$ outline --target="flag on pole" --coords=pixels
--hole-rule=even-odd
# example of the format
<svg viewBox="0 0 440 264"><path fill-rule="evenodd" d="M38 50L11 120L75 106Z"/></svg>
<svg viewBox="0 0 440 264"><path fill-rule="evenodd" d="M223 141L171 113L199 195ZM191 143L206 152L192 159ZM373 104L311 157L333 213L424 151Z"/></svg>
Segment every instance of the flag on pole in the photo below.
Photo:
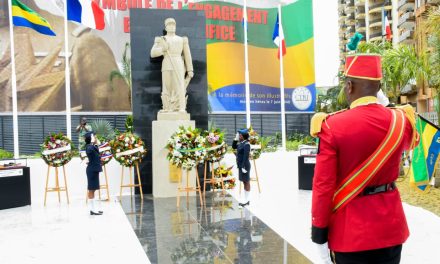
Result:
<svg viewBox="0 0 440 264"><path fill-rule="evenodd" d="M41 16L36 12L31 9L22 3L18 0L12 0L12 13L13 25L18 26L31 28L38 32L42 34L54 36L56 35L48 21Z"/></svg>
<svg viewBox="0 0 440 264"><path fill-rule="evenodd" d="M95 1L91 0L67 0L67 19L73 21L80 23L88 27L100 30L105 29L104 12Z"/></svg>
<svg viewBox="0 0 440 264"><path fill-rule="evenodd" d="M273 36L272 38L275 44L280 50L280 48L283 50L281 51L283 56L286 54L286 47L283 30L282 26L279 21L279 15L277 14L276 22L274 26ZM279 54L279 50L278 49L277 55L278 59L280 58ZM281 42L281 46L280 44Z"/></svg>
<svg viewBox="0 0 440 264"><path fill-rule="evenodd" d="M391 35L392 35L390 23L388 17L387 11L383 10L382 28L382 35L385 36L388 41L391 41Z"/></svg>
<svg viewBox="0 0 440 264"><path fill-rule="evenodd" d="M412 160L410 170L410 184L419 190L426 191L429 189L429 183L434 175L439 157L440 149L440 130L437 126L420 116L417 118L416 127L420 137L420 141L418 146L413 151Z"/></svg>

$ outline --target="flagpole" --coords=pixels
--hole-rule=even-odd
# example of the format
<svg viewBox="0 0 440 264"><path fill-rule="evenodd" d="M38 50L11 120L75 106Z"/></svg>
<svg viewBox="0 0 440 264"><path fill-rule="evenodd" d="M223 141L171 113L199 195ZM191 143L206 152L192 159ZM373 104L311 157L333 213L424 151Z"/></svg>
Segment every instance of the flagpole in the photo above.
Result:
<svg viewBox="0 0 440 264"><path fill-rule="evenodd" d="M286 150L286 130L285 109L285 104L284 83L284 72L283 59L282 48L283 50L282 43L282 37L284 38L284 33L282 26L282 25L281 2L278 6L279 21L278 25L278 29L279 35L282 31L283 36L280 36L279 37L279 44L280 76L280 89L281 103L280 101L281 107L281 124L282 134L281 132L282 138L282 150Z"/></svg>
<svg viewBox="0 0 440 264"><path fill-rule="evenodd" d="M251 125L250 106L250 95L249 74L248 53L248 34L247 29L248 25L247 14L247 0L244 0L244 30L244 37L245 57L245 80L246 110L246 121L247 127L248 129Z"/></svg>
<svg viewBox="0 0 440 264"><path fill-rule="evenodd" d="M19 158L19 148L18 125L18 121L17 98L17 89L16 84L17 86L16 75L15 55L14 36L13 30L12 7L12 0L8 0L9 10L9 15L10 37L10 50L11 54L12 82L11 81L12 89L12 102L13 124L13 132L14 154L14 158L17 159Z"/></svg>
<svg viewBox="0 0 440 264"><path fill-rule="evenodd" d="M385 10L383 5L382 7L381 17L382 19L382 42L386 42L385 41L384 37L386 37L386 31L385 26L386 28L385 21Z"/></svg>
<svg viewBox="0 0 440 264"><path fill-rule="evenodd" d="M72 140L71 129L71 109L70 76L69 54L68 37L68 20L67 13L68 15L67 5L67 1L64 1L64 26L65 46L64 50L65 60L65 82L66 104L66 121L67 137Z"/></svg>

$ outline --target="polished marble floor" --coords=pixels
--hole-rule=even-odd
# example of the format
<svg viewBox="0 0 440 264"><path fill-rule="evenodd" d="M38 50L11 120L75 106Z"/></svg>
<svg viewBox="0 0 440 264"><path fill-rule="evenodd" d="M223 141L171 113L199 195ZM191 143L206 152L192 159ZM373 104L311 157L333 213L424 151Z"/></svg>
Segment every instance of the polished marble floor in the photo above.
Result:
<svg viewBox="0 0 440 264"><path fill-rule="evenodd" d="M60 205L54 195L49 198L47 207L42 207L42 199L33 202L32 206L4 210L0 210L0 264L79 263L137 263L141 264L154 263L319 263L319 257L314 244L310 239L310 229L311 191L298 190L297 153L276 152L263 154L256 164L260 178L261 192L259 194L255 181L251 184L251 205L245 210L238 209L237 200L241 200L238 186L224 197L208 193L206 207L199 206L196 197L190 197L188 204L182 199L180 209L176 208L176 198L154 199L147 195L142 202L139 198L122 197L122 202L114 201L103 203L105 215L97 217L90 217L83 195L67 205L63 199ZM418 207L403 204L411 234L402 251L402 264L410 264L414 263L433 264L440 263L438 259L438 246L440 242L440 217ZM235 163L234 155L226 155L224 162L227 167ZM254 175L255 165L250 173Z"/></svg>
<svg viewBox="0 0 440 264"><path fill-rule="evenodd" d="M101 206L105 214L101 216L90 216L88 208L84 200L71 200L70 204L63 203L59 204L51 199L46 207L35 205L3 210L0 210L0 264L62 264L117 263L138 263L147 264L150 263L118 202L103 202Z"/></svg>
<svg viewBox="0 0 440 264"><path fill-rule="evenodd" d="M198 199L190 196L187 203L185 198L182 199L180 208L176 208L176 198L160 198L144 197L143 201L137 196L132 198L128 196L123 198L121 204L151 263L238 263L242 264L253 263L311 263L307 258L283 239L262 221L248 210L238 208L238 203L231 195L218 192L207 192L205 206L201 206Z"/></svg>

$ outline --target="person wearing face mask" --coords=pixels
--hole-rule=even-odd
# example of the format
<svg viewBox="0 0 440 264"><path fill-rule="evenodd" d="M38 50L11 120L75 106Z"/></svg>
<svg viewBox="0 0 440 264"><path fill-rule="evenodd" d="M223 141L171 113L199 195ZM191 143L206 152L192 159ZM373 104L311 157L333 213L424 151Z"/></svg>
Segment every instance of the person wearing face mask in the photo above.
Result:
<svg viewBox="0 0 440 264"><path fill-rule="evenodd" d="M90 215L102 215L103 211L96 209L95 192L97 189L98 191L100 187L99 178L99 173L102 172L102 168L99 151L98 147L96 146L97 140L93 132L91 131L85 134L84 138L86 145L86 152L88 159L87 169L86 170L88 186L87 188L88 192L88 197L89 201L88 202L90 213Z"/></svg>
<svg viewBox="0 0 440 264"><path fill-rule="evenodd" d="M236 150L236 159L237 165L239 172L239 180L243 182L244 188L244 192L245 196L244 201L240 202L239 204L242 208L250 204L250 172L251 166L249 158L251 148L250 144L248 140L249 138L249 134L248 129L240 129L237 133L232 145L232 148Z"/></svg>

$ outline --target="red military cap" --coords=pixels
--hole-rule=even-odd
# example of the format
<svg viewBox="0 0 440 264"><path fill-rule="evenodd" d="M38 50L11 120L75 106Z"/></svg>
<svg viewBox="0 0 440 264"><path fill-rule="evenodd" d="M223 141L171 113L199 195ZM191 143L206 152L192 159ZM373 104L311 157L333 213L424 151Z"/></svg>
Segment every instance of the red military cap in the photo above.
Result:
<svg viewBox="0 0 440 264"><path fill-rule="evenodd" d="M346 60L344 75L347 77L351 77L355 78L373 80L382 80L382 72L381 59L380 55L376 54L355 54L353 55L347 55Z"/></svg>

